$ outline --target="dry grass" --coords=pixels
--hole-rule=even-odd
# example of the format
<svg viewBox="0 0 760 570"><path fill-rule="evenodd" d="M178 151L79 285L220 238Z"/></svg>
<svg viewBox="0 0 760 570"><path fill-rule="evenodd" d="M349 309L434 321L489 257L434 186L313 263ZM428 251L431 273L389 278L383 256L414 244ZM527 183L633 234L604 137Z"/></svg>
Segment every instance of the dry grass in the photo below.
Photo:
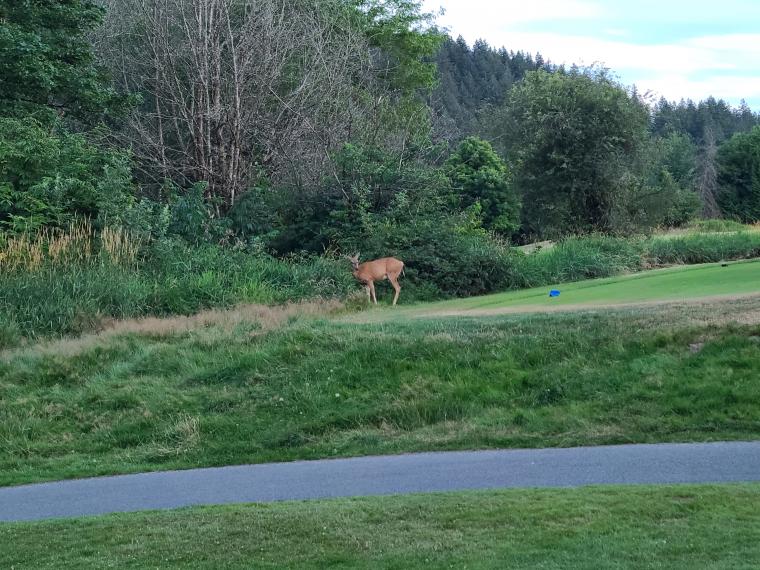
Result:
<svg viewBox="0 0 760 570"><path fill-rule="evenodd" d="M0 352L0 358L7 360L26 353L72 356L79 354L93 347L104 344L111 339L124 335L139 335L157 338L179 335L195 331L212 330L216 334L228 335L241 325L254 323L257 327L256 332L248 334L259 334L280 327L294 319L334 315L344 309L344 304L336 300L321 300L309 302L291 303L278 306L269 306L257 304L243 304L228 310L209 310L188 316L176 316L163 318L151 317L136 319L103 321L101 328L98 332L77 337L47 341L25 347Z"/></svg>
<svg viewBox="0 0 760 570"><path fill-rule="evenodd" d="M96 234L88 219L72 221L65 230L53 228L44 228L35 233L21 235L10 237L0 245L0 271L37 271L46 261L54 265L64 265L73 263L90 261L94 255L93 242ZM132 250L140 244L132 244ZM106 232L114 230L103 230Z"/></svg>
<svg viewBox="0 0 760 570"><path fill-rule="evenodd" d="M102 251L107 255L111 262L118 265L127 266L134 265L137 259L138 254L142 245L141 241L134 236L128 231L122 228L111 228L107 227L102 230L100 235Z"/></svg>
<svg viewBox="0 0 760 570"><path fill-rule="evenodd" d="M143 244L140 239L125 229L118 227L105 227L98 234L88 219L72 221L66 229L44 228L35 233L23 234L7 238L4 243L0 241L0 271L22 271L33 272L39 270L46 262L55 266L61 266L78 263L87 263L95 260L99 252L102 257L115 265L134 267ZM93 246L99 239L99 248Z"/></svg>

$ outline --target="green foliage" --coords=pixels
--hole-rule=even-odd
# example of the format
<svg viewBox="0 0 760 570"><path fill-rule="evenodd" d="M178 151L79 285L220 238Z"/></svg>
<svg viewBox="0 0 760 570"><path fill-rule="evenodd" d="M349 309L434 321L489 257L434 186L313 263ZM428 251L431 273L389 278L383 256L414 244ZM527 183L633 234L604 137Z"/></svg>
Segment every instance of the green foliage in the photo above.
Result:
<svg viewBox="0 0 760 570"><path fill-rule="evenodd" d="M550 73L541 70L527 74L524 80L511 91L506 106L494 120L494 137L509 140L509 146L505 149L515 164L515 186L524 204L531 204L523 212L523 231L526 235L547 237L596 231L608 232L616 229L613 211L622 185L637 184L639 157L647 137L648 113L644 105L607 76L605 72L592 69L584 72L577 71Z"/></svg>
<svg viewBox="0 0 760 570"><path fill-rule="evenodd" d="M651 140L643 157L645 174L642 178L640 195L627 200L625 204L629 211L628 217L634 230L652 228L657 226L672 227L681 227L697 217L701 213L702 205L696 189L697 147L686 135L673 133L664 137L657 137Z"/></svg>
<svg viewBox="0 0 760 570"><path fill-rule="evenodd" d="M460 197L463 205L468 208L478 202L482 209L484 227L510 237L520 226L520 204L509 181L509 175L506 165L496 153L488 142L476 137L469 137L462 142L446 163L446 172L451 181L452 188Z"/></svg>
<svg viewBox="0 0 760 570"><path fill-rule="evenodd" d="M553 66L545 64L540 55L533 56L523 52L508 52L503 48L497 50L491 47L483 40L477 40L471 48L461 36L455 40L447 36L437 55L438 74L439 80L431 101L436 117L434 125L436 133L447 140L458 140L469 134L483 132L485 125L481 125L481 114L491 106L502 104L512 86L522 80L526 72L542 68L552 71Z"/></svg>
<svg viewBox="0 0 760 570"><path fill-rule="evenodd" d="M452 192L449 179L442 169L429 166L419 161L399 162L394 156L366 147L346 146L337 158L341 171L341 187L347 194L335 193L337 201L331 213L332 226L327 230L330 241L345 252L360 251L364 260L395 255L405 262L409 282L422 290L416 294L421 297L447 295L471 295L497 290L506 280L510 265L507 247L481 228L481 217L479 205L464 211L450 207Z"/></svg>
<svg viewBox="0 0 760 570"><path fill-rule="evenodd" d="M378 48L378 59L379 77L391 87L407 94L413 93L419 89L431 89L436 79L436 64L431 60L438 50L445 37L432 26L432 15L421 12L420 2L416 0L351 0L356 4L364 18L364 29L371 46Z"/></svg>
<svg viewBox="0 0 760 570"><path fill-rule="evenodd" d="M33 231L47 225L65 226L72 217L83 217L100 220L118 218L130 203L131 177L128 157L122 153L105 150L88 142L82 135L72 135L62 131L52 132L30 119L24 120L0 117L0 226L13 232Z"/></svg>
<svg viewBox="0 0 760 570"><path fill-rule="evenodd" d="M727 216L735 218L743 222L753 222L760 221L760 125L748 133L737 134L719 148L718 156L720 193L718 198L720 207Z"/></svg>
<svg viewBox="0 0 760 570"><path fill-rule="evenodd" d="M264 184L253 188L242 195L227 214L227 219L234 234L244 241L256 244L260 247L264 247L278 237L278 220L277 211L279 206L275 200L278 196L273 190Z"/></svg>
<svg viewBox="0 0 760 570"><path fill-rule="evenodd" d="M675 180L669 172L664 171L662 176L661 187L665 195L671 197L669 206L662 221L665 226L670 227L680 227L686 225L697 217L701 211L702 205L700 198L693 190L678 185Z"/></svg>
<svg viewBox="0 0 760 570"><path fill-rule="evenodd" d="M61 114L83 121L91 121L106 112L117 112L123 109L126 101L109 86L107 79L95 64L92 46L87 34L101 22L102 10L96 2L88 0L72 0L49 2L2 0L0 4L0 75L0 116L33 117L39 121L49 123Z"/></svg>

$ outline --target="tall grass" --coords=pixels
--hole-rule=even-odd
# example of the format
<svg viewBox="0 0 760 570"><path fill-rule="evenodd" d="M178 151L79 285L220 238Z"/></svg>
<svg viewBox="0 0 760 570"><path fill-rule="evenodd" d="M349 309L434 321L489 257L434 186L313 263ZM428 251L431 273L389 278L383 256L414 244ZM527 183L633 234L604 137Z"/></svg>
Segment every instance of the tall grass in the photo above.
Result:
<svg viewBox="0 0 760 570"><path fill-rule="evenodd" d="M513 274L517 276L505 289L515 289L613 276L625 273L682 264L695 264L747 259L760 257L760 233L744 231L732 233L689 233L678 236L657 236L646 238L620 238L605 236L574 237L565 240L550 249L541 250L532 254L518 254Z"/></svg>
<svg viewBox="0 0 760 570"><path fill-rule="evenodd" d="M754 258L760 256L760 233L752 232L739 232L726 234L715 233L689 234L677 237L654 237L645 242L645 255L650 265L655 266L678 264L686 264L705 263Z"/></svg>
<svg viewBox="0 0 760 570"><path fill-rule="evenodd" d="M690 223L688 229L692 231L705 233L716 232L735 232L756 229L755 226L746 225L732 220L714 219L708 219L706 220L697 220Z"/></svg>
<svg viewBox="0 0 760 570"><path fill-rule="evenodd" d="M639 241L603 236L569 238L550 249L519 257L517 267L518 282L513 284L511 288L520 288L606 277L638 269L642 264L642 249Z"/></svg>
<svg viewBox="0 0 760 570"><path fill-rule="evenodd" d="M226 307L239 303L274 303L321 297L343 297L355 284L345 265L328 259L307 259L299 261L286 261L210 246L192 248L180 242L168 240L145 244L121 228L106 228L96 233L87 222L80 222L63 231L44 230L36 234L10 238L0 245L0 348L12 346L26 338L79 333L97 328L107 320L152 315L190 314L206 308Z"/></svg>
<svg viewBox="0 0 760 570"><path fill-rule="evenodd" d="M210 245L194 247L170 239L146 244L120 228L108 228L96 233L87 222L78 222L64 231L45 230L33 235L0 239L0 349L19 343L24 338L79 333L95 329L108 320L143 316L188 315L207 308L226 307L245 302L269 304L306 299L343 297L359 289L345 263L327 258L310 258L281 260ZM729 233L700 233L627 239L607 236L570 237L553 247L530 254L506 250L498 260L474 264L488 255L470 256L470 272L467 276L448 270L453 283L463 283L462 295L556 284L610 276L664 266L746 259L760 256L760 232L746 231ZM402 301L440 297L440 290L430 284L435 271L448 271L444 266L430 266L426 275L420 272L421 259L405 259L409 268Z"/></svg>

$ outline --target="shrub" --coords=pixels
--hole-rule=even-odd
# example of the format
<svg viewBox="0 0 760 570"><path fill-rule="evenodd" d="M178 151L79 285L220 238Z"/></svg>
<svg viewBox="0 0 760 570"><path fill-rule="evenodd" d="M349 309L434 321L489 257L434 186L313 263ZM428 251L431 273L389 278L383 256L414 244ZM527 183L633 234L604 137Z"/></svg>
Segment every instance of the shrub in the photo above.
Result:
<svg viewBox="0 0 760 570"><path fill-rule="evenodd" d="M594 236L569 238L559 243L552 248L522 258L519 264L519 281L515 284L519 287L528 287L612 276L623 272L639 270L642 265L642 248L639 240L618 238L599 235Z"/></svg>
<svg viewBox="0 0 760 570"><path fill-rule="evenodd" d="M131 177L128 157L124 154L103 150L89 143L83 136L54 132L30 119L23 120L0 118L0 228L18 233L33 231L46 226L66 226L73 218L82 217L99 220L117 217L130 201Z"/></svg>

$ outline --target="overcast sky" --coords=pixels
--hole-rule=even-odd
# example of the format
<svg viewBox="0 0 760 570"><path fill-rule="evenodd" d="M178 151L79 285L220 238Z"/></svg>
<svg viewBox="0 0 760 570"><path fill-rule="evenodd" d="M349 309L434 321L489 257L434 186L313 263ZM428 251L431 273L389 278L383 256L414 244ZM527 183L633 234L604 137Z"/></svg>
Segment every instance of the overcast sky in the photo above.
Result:
<svg viewBox="0 0 760 570"><path fill-rule="evenodd" d="M446 13L437 20L455 37L461 34L470 44L480 37L493 46L541 54L552 62L585 65L600 63L612 69L621 81L627 85L636 84L641 92L649 91L672 100L687 98L698 100L713 95L737 106L743 98L756 112L760 110L760 0L629 0L424 0L425 10L437 12L442 7Z"/></svg>

